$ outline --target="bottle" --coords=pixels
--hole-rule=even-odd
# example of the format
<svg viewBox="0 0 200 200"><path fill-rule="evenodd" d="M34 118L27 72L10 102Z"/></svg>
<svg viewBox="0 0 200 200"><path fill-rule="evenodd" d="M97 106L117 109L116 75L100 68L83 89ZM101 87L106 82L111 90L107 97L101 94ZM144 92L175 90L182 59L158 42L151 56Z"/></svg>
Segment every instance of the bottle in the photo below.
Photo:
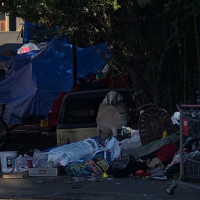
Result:
<svg viewBox="0 0 200 200"><path fill-rule="evenodd" d="M23 172L28 170L28 164L25 158L21 155L19 155L16 159L15 161L14 172Z"/></svg>
<svg viewBox="0 0 200 200"><path fill-rule="evenodd" d="M167 136L167 131L165 129L163 132L163 137L161 138L166 138Z"/></svg>

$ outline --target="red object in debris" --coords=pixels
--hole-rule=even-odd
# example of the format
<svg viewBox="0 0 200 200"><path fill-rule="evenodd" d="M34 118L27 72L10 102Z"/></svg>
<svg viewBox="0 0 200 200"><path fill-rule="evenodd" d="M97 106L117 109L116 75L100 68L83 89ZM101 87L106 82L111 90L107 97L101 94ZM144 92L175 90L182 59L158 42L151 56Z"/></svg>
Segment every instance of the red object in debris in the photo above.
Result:
<svg viewBox="0 0 200 200"><path fill-rule="evenodd" d="M146 176L151 176L151 173L149 172L147 172L143 175Z"/></svg>
<svg viewBox="0 0 200 200"><path fill-rule="evenodd" d="M21 54L26 53L30 51L31 51L30 47L23 47L20 52Z"/></svg>
<svg viewBox="0 0 200 200"><path fill-rule="evenodd" d="M28 166L28 168L33 168L33 164L31 159L29 159L27 160Z"/></svg>
<svg viewBox="0 0 200 200"><path fill-rule="evenodd" d="M164 146L159 149L156 153L156 157L157 157L164 163L166 163L172 160L173 159L175 154L177 150L177 146L173 144L168 144Z"/></svg>
<svg viewBox="0 0 200 200"><path fill-rule="evenodd" d="M183 125L183 134L188 136L189 134L189 120L185 118L184 117L182 121Z"/></svg>
<svg viewBox="0 0 200 200"><path fill-rule="evenodd" d="M143 170L137 170L135 173L136 175L141 176L145 174L145 171Z"/></svg>

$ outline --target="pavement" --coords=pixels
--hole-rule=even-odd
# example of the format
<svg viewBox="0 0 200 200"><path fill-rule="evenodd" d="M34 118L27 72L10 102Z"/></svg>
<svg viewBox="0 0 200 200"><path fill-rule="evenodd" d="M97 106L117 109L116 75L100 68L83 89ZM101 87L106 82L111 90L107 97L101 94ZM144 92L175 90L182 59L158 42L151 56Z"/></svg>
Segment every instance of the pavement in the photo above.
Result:
<svg viewBox="0 0 200 200"><path fill-rule="evenodd" d="M27 199L25 200L32 199L56 199L79 200L145 200L188 200L198 200L200 197L200 190L197 188L188 187L187 185L178 185L175 191L175 195L169 195L166 190L171 182L168 181L154 180L126 178L121 179L119 178L103 178L97 181L96 180L92 180L76 181L72 180L72 177L66 176L57 176L55 177L29 177L21 179L0 179L0 199Z"/></svg>

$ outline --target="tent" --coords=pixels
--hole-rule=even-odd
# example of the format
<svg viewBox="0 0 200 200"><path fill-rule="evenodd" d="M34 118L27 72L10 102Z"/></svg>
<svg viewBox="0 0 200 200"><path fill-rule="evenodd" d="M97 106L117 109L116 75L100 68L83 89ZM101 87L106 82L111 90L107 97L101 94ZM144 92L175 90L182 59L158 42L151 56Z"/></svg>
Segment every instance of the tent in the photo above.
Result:
<svg viewBox="0 0 200 200"><path fill-rule="evenodd" d="M51 109L53 101L63 91L69 92L73 87L73 63L72 46L65 38L53 39L50 44L42 51L31 51L27 53L16 55L14 59L13 66L9 76L4 81L0 82L0 103L6 103L6 108L4 114L4 118L5 122L11 125L16 124L22 124L22 117L26 115L42 115L46 118ZM102 43L91 47L85 48L77 47L77 76L87 79L90 75L98 73L104 67L106 63L105 61L98 52L99 48L105 55L108 55L106 43Z"/></svg>

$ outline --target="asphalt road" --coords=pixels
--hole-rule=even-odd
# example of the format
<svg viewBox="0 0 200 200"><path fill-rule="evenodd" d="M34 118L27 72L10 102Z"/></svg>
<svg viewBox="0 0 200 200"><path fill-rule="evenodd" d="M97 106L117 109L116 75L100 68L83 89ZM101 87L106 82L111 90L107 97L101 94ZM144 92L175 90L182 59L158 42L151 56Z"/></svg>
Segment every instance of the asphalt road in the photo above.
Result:
<svg viewBox="0 0 200 200"><path fill-rule="evenodd" d="M29 177L22 179L0 179L0 199L52 199L89 200L108 200L152 200L167 200L171 199L176 200L198 200L200 197L200 190L188 187L189 186L179 185L176 189L174 195L169 195L166 190L170 182L167 181L138 179L130 179L126 178L120 179L104 179L97 181L75 181L71 180L71 177L65 176L59 176L55 177Z"/></svg>

